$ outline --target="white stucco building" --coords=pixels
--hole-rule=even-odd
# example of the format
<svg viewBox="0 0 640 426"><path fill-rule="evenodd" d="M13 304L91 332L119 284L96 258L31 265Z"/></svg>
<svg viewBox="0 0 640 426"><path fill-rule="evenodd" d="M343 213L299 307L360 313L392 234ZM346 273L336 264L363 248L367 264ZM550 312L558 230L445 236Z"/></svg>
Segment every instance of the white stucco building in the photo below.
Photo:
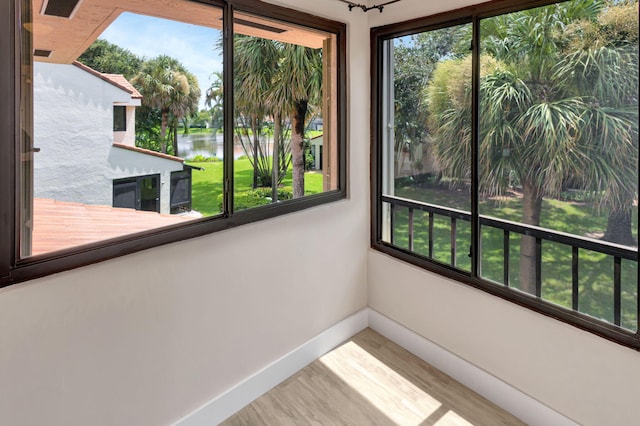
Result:
<svg viewBox="0 0 640 426"><path fill-rule="evenodd" d="M320 135L310 139L310 150L313 157L314 158L313 167L316 170L323 170L323 135Z"/></svg>
<svg viewBox="0 0 640 426"><path fill-rule="evenodd" d="M186 170L180 158L135 147L135 108L141 104L142 95L122 76L100 73L78 62L63 64L34 62L34 145L37 149L34 164L34 197L96 205L131 208L169 214L177 201L171 202L172 186L188 186L188 191L181 191L190 197L190 171Z"/></svg>

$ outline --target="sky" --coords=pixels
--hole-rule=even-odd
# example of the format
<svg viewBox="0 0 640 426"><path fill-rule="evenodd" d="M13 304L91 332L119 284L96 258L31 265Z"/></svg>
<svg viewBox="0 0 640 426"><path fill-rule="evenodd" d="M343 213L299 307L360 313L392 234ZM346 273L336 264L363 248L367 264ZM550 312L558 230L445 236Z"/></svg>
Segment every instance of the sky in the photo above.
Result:
<svg viewBox="0 0 640 426"><path fill-rule="evenodd" d="M204 103L206 90L212 82L211 75L213 71L222 71L222 55L214 49L219 37L220 31L215 29L125 12L118 17L99 37L119 46L127 49L137 55L147 59L151 59L161 54L165 54L174 58L181 62L185 68L197 77L202 94L199 108L205 108Z"/></svg>

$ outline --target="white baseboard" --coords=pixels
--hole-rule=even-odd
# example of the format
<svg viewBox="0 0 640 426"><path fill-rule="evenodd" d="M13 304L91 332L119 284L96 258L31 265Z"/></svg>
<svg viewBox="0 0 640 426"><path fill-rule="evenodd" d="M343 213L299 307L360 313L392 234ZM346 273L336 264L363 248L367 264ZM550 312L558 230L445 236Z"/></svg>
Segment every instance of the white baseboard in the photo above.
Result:
<svg viewBox="0 0 640 426"><path fill-rule="evenodd" d="M577 426L573 421L483 370L383 315L369 308L365 308L323 332L227 391L176 422L173 426L208 426L220 423L253 401L315 360L368 326L395 343L399 345L530 425Z"/></svg>
<svg viewBox="0 0 640 426"><path fill-rule="evenodd" d="M291 376L318 358L367 327L368 323L368 309L365 308L330 328L246 379L240 383L173 424L177 426L207 426L216 425L223 421L263 394Z"/></svg>
<svg viewBox="0 0 640 426"><path fill-rule="evenodd" d="M578 424L573 421L476 366L461 358L376 311L369 308L369 327L415 355L515 416L530 425L539 425L574 426Z"/></svg>

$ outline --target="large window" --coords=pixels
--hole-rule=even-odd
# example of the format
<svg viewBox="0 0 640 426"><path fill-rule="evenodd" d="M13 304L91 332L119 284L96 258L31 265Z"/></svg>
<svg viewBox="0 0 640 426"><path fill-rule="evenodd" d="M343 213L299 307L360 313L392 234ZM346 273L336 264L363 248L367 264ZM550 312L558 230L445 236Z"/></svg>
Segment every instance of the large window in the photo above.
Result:
<svg viewBox="0 0 640 426"><path fill-rule="evenodd" d="M639 328L638 239L638 1L573 0L559 3L543 2L531 3L523 10L512 2L497 3L373 30L372 54L375 67L373 87L374 147L372 173L374 177L372 243L375 248L628 345L640 348Z"/></svg>
<svg viewBox="0 0 640 426"><path fill-rule="evenodd" d="M0 286L173 241L204 234L344 198L346 185L345 160L345 24L255 1L242 2L174 0L159 2L153 0L131 4L125 1L79 2L71 10L50 14L54 0L14 0L3 8L12 19L3 28L3 40L16 40L14 45L2 47L7 71L1 73L3 99L0 114L11 122L3 131L0 158L10 160L2 168L2 182L8 184L0 212L3 241L0 262ZM321 148L323 169L317 169L309 150Z"/></svg>

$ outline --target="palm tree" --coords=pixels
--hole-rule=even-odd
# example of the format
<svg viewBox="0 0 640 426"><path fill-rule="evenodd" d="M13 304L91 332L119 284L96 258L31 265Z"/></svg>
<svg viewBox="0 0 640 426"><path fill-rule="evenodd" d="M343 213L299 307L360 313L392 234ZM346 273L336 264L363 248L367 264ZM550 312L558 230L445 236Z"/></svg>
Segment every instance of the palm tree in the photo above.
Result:
<svg viewBox="0 0 640 426"><path fill-rule="evenodd" d="M178 155L178 123L183 120L185 134L189 133L189 119L198 114L198 104L200 100L201 92L196 76L185 70L181 72L186 78L189 91L179 90L175 91L170 108L170 117L172 142L174 155Z"/></svg>
<svg viewBox="0 0 640 426"><path fill-rule="evenodd" d="M260 136L263 131L261 124L270 110L267 100L267 94L271 89L275 74L277 70L280 57L280 51L279 44L271 40L241 35L235 35L234 42L234 54L237 59L234 63L235 114L236 120L240 120L244 125L236 130L240 132L245 129L245 137L251 137L252 155L249 155L254 169L253 178L253 188L258 187L259 163L266 158L261 151ZM247 127L252 131L250 135ZM249 126L245 126L248 121ZM242 141L242 133L240 137Z"/></svg>
<svg viewBox="0 0 640 426"><path fill-rule="evenodd" d="M190 73L175 59L165 55L161 55L144 63L139 73L133 78L132 82L140 91L143 96L143 105L160 111L161 117L160 146L163 153L167 153L167 129L171 119L174 127L174 145L176 141L175 130L178 120L190 114L197 112L197 106L201 92L196 77ZM174 154L177 154L177 147L174 147Z"/></svg>
<svg viewBox="0 0 640 426"><path fill-rule="evenodd" d="M322 84L322 59L320 50L253 37L235 35L235 54L238 59L234 64L235 76L235 94L236 117L247 122L252 131L253 139L254 186L257 186L258 160L260 148L259 137L261 130L260 121L267 116L273 118L274 149L272 155L271 177L274 201L277 197L277 183L285 174L287 163L282 161L283 132L282 127L283 117L289 115L291 123L291 160L293 164L293 198L304 196L304 143L305 123L309 113L319 103Z"/></svg>
<svg viewBox="0 0 640 426"><path fill-rule="evenodd" d="M273 83L268 97L270 105L279 105L281 110L290 114L291 126L291 152L293 168L292 174L293 186L293 198L304 197L304 143L305 121L310 110L318 104L321 98L322 80L322 56L320 49L314 49L292 44L284 44L282 48L281 58L279 62L278 71L274 77Z"/></svg>
<svg viewBox="0 0 640 426"><path fill-rule="evenodd" d="M215 140L217 132L223 125L223 101L224 93L223 76L221 72L216 71L212 75L214 79L210 87L207 89L206 94L205 103L208 108L210 108L209 112L211 117L211 123L213 130L214 140Z"/></svg>
<svg viewBox="0 0 640 426"><path fill-rule="evenodd" d="M585 116L584 121L588 128L587 136L594 142L594 151L588 155L597 162L596 167L588 168L585 172L589 174L586 182L596 182L595 191L605 187L603 195L599 198L600 206L609 211L607 227L602 239L608 241L631 246L638 245L633 237L631 220L632 206L637 195L638 131L638 50L637 1L608 3L599 16L596 24L586 21L573 26L569 32L571 43L570 51L556 71L557 78L571 81L576 93L590 95L594 106Z"/></svg>
<svg viewBox="0 0 640 426"><path fill-rule="evenodd" d="M604 9L604 2L576 0L569 2L487 19L482 22L482 42L479 129L479 190L486 195L503 193L511 176L516 175L522 187L523 223L539 226L543 197L557 195L566 181L571 179L598 193L606 192L605 203L612 210L637 190L628 182L637 182L637 96L637 89L630 91L630 81L637 83L637 61L629 63L626 58L615 68L598 75L599 83L608 86L600 91L583 91L585 74L578 70L586 64L578 59L582 54L571 54L566 32L571 25L587 22L594 25ZM428 90L430 119L429 126L434 139L434 151L446 174L455 177L468 177L470 172L471 114L470 86L453 85L450 76L465 74L451 70L463 68L469 71L465 81L470 82L470 65L468 59L443 62L435 72L433 83ZM520 251L520 289L531 293L535 290L535 238L522 236ZM626 93L627 99L621 103L612 103L608 96L619 88ZM632 105L621 105L635 98L635 117ZM585 49L592 58L595 53Z"/></svg>

